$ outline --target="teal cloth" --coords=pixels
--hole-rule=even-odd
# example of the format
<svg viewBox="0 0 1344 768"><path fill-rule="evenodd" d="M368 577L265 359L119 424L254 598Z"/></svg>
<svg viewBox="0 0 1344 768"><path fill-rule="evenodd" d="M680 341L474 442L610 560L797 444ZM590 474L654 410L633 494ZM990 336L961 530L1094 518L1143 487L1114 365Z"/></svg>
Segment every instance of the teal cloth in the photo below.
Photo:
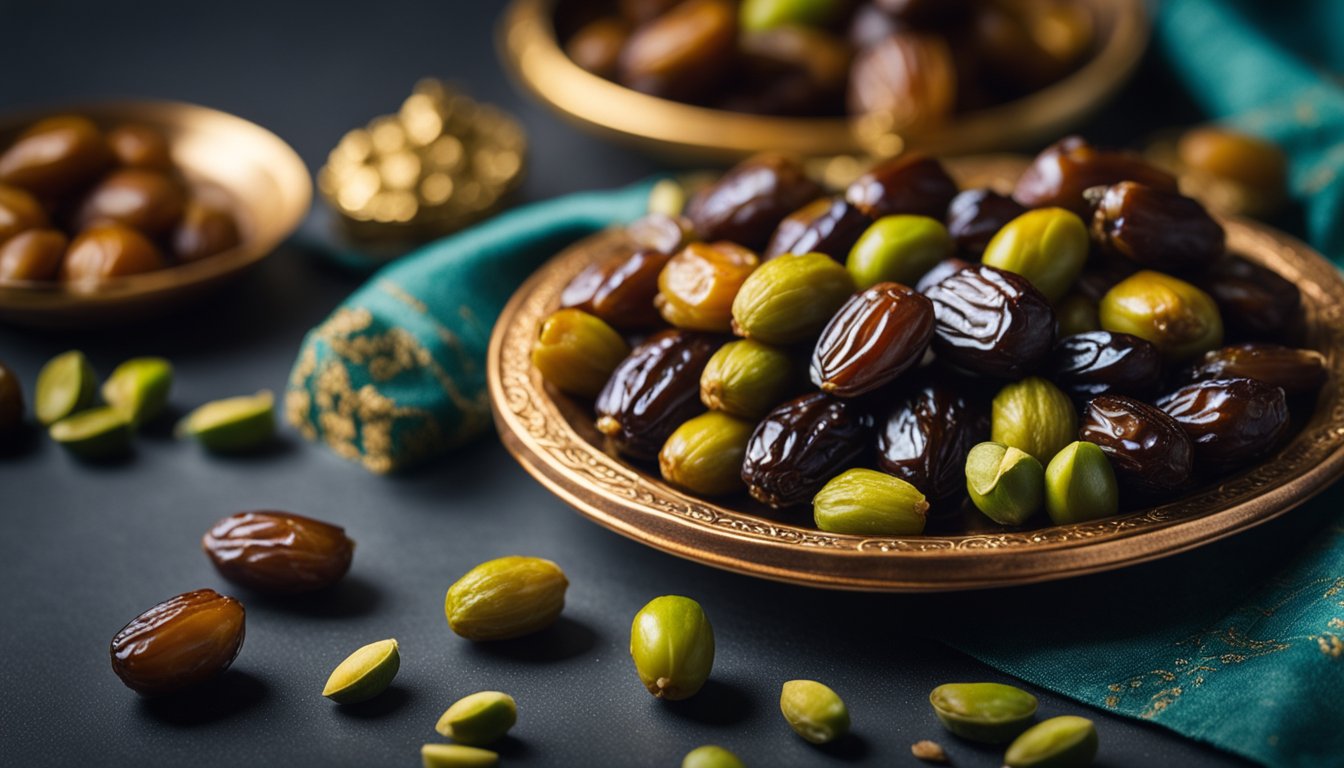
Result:
<svg viewBox="0 0 1344 768"><path fill-rule="evenodd" d="M1090 595L1099 605L1078 606L1079 589L1033 593L1046 607L1026 622L1019 615L955 638L953 644L1002 671L1112 713L1140 718L1276 768L1344 766L1344 512L1344 488L1337 486L1292 515L1308 523L1292 536L1268 537L1264 528L1243 535L1236 546L1284 546L1290 553L1278 570L1246 568L1245 551L1222 545L1177 559L1177 566L1105 582L1107 589ZM1259 0L1169 0L1158 7L1157 40L1178 75L1209 116L1273 140L1290 154L1290 188L1304 209L1307 240L1338 263L1344 263L1344 92L1337 74L1344 69L1344 48L1337 40L1344 27L1344 1L1263 2Z"/></svg>
<svg viewBox="0 0 1344 768"><path fill-rule="evenodd" d="M485 433L491 425L484 361L493 322L519 283L552 255L577 240L613 224L629 222L645 212L650 182L612 191L583 193L515 209L453 236L438 240L378 271L305 339L286 388L286 417L306 438L324 442L339 454L379 473L407 468Z"/></svg>

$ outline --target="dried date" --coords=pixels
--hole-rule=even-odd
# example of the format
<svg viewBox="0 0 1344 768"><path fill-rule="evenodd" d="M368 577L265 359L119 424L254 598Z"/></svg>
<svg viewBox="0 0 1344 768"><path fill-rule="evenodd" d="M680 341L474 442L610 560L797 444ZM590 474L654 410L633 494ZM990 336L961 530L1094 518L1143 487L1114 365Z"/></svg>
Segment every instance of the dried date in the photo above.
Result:
<svg viewBox="0 0 1344 768"><path fill-rule="evenodd" d="M811 381L823 391L843 397L855 397L872 391L891 382L920 361L933 336L934 308L930 300L907 286L885 281L850 298L833 317L823 331L814 349L810 369Z"/></svg>
<svg viewBox="0 0 1344 768"><path fill-rule="evenodd" d="M843 262L854 244L873 221L842 198L829 198L814 201L785 218L778 226L764 252L765 259L789 253L823 253Z"/></svg>
<svg viewBox="0 0 1344 768"><path fill-rule="evenodd" d="M610 438L614 446L623 453L639 459L650 459L656 456L669 435L682 423L703 410L699 397L699 377L718 344L714 336L681 331L665 331L654 335L635 349L616 369L596 399L597 429Z"/></svg>
<svg viewBox="0 0 1344 768"><path fill-rule="evenodd" d="M927 216L941 220L958 191L956 184L939 160L919 153L911 152L901 154L874 167L852 183L846 190L846 199L863 213L874 219L893 214L914 214Z"/></svg>
<svg viewBox="0 0 1344 768"><path fill-rule="evenodd" d="M176 596L155 606L135 618L113 637L110 649L113 670L126 686L143 695L150 696L173 693L204 682L227 669L236 657L243 643L245 634L245 613L241 602L208 589L202 589Z"/></svg>
<svg viewBox="0 0 1344 768"><path fill-rule="evenodd" d="M973 266L972 262L954 257L940 262L922 276L917 282L915 287L917 291L927 295L929 289L951 275L965 268Z"/></svg>
<svg viewBox="0 0 1344 768"><path fill-rule="evenodd" d="M749 158L728 171L714 184L698 192L687 205L686 212L700 238L707 241L729 240L758 252L766 244L775 228L785 217L821 195L822 189L806 176L800 162L781 154L765 153Z"/></svg>
<svg viewBox="0 0 1344 768"><path fill-rule="evenodd" d="M1056 344L1047 362L1048 377L1071 397L1083 400L1106 394L1120 394L1147 397L1156 391L1162 380L1162 360L1160 352L1152 343L1130 334L1093 331L1065 337Z"/></svg>
<svg viewBox="0 0 1344 768"><path fill-rule="evenodd" d="M1242 466L1276 448L1289 427L1289 417L1284 390L1246 377L1195 382L1161 398L1155 404L1178 422L1192 441L1198 468L1219 472Z"/></svg>
<svg viewBox="0 0 1344 768"><path fill-rule="evenodd" d="M967 258L979 259L995 234L1010 221L1026 212L1025 208L1009 197L985 188L965 190L952 199L946 213L946 225L959 253Z"/></svg>
<svg viewBox="0 0 1344 768"><path fill-rule="evenodd" d="M1129 487L1146 494L1164 493L1178 489L1188 482L1193 470L1193 449L1190 439L1177 421L1162 410L1129 396L1108 394L1093 398L1083 410L1078 439L1096 444L1106 453L1118 478Z"/></svg>
<svg viewBox="0 0 1344 768"><path fill-rule="evenodd" d="M755 499L776 508L783 508L805 503L831 478L859 459L869 445L873 423L871 415L855 401L840 399L824 393L810 393L785 403L771 411L756 427L749 442L742 470L742 479Z"/></svg>
<svg viewBox="0 0 1344 768"><path fill-rule="evenodd" d="M263 592L278 594L296 594L329 587L341 579L349 569L353 556L354 544L342 527L291 513L272 511L254 511L234 514L219 521L203 536L202 547L220 574L234 583Z"/></svg>
<svg viewBox="0 0 1344 768"><path fill-rule="evenodd" d="M641 249L628 254L622 254L588 265L574 277L562 292L561 307L580 309L598 317L614 327L625 330L641 330L661 325L662 319L653 302L658 291L658 276L671 257L670 253Z"/></svg>
<svg viewBox="0 0 1344 768"><path fill-rule="evenodd" d="M1249 378L1282 388L1288 396L1314 396L1328 379L1324 356L1315 350L1298 349L1274 344L1253 342L1226 347L1206 353L1202 359L1186 372L1186 380L1191 381L1232 378Z"/></svg>
<svg viewBox="0 0 1344 768"><path fill-rule="evenodd" d="M984 411L955 389L940 384L926 384L898 402L879 426L877 463L881 469L912 484L932 499L945 500L956 498L965 491L964 467L967 455L976 444L989 439L989 424Z"/></svg>
<svg viewBox="0 0 1344 768"><path fill-rule="evenodd" d="M1127 181L1133 181L1173 193L1179 192L1174 176L1149 164L1137 153L1096 148L1080 137L1070 135L1042 151L1018 180L1012 198L1027 208L1054 206L1064 207L1082 216L1089 211L1084 192L1090 188Z"/></svg>
<svg viewBox="0 0 1344 768"><path fill-rule="evenodd" d="M1100 192L1091 224L1092 239L1105 251L1125 258L1141 266L1167 271L1186 272L1206 269L1222 255L1225 247L1225 232L1199 202L1180 194L1128 181L1109 186Z"/></svg>
<svg viewBox="0 0 1344 768"><path fill-rule="evenodd" d="M1280 341L1291 335L1300 316L1301 304L1300 292L1294 284L1271 270L1237 257L1230 256L1216 263L1210 271L1197 282L1216 302L1228 331L1235 335L1252 339Z"/></svg>
<svg viewBox="0 0 1344 768"><path fill-rule="evenodd" d="M948 362L973 373L1004 378L1020 378L1031 373L1049 352L1054 341L1056 324L1054 313L1047 299L1025 279L1015 274L984 265L973 265L952 274L926 290L926 295L933 302L936 318L933 346L936 353Z"/></svg>

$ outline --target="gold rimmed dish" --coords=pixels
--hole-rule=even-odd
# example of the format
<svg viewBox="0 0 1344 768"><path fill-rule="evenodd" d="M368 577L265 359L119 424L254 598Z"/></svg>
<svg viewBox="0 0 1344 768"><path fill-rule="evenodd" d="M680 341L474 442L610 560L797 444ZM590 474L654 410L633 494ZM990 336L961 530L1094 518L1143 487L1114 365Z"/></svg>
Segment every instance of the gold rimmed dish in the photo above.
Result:
<svg viewBox="0 0 1344 768"><path fill-rule="evenodd" d="M1306 328L1303 344L1324 354L1330 377L1313 411L1291 441L1263 463L1175 500L1090 523L1028 529L999 529L972 512L961 522L964 532L931 530L921 536L869 537L825 533L812 527L809 514L777 514L745 497L717 503L680 491L661 480L656 467L636 465L605 451L589 406L548 389L530 362L530 350L544 319L557 308L563 287L587 264L625 246L623 232L614 229L575 243L540 269L514 294L495 327L488 355L489 385L496 422L504 444L530 474L584 516L646 545L709 565L759 577L826 588L900 592L946 591L1034 583L1115 569L1176 554L1246 530L1293 509L1344 475L1344 350L1344 279L1332 264L1303 243L1263 225L1239 219L1225 219L1229 250L1284 276L1300 287ZM1021 165L1009 157L967 161L953 171L961 180L1008 182Z"/></svg>
<svg viewBox="0 0 1344 768"><path fill-rule="evenodd" d="M500 24L498 50L513 76L529 93L566 119L607 138L618 140L654 155L682 162L729 162L758 151L775 150L804 155L891 153L903 147L946 155L1025 148L1057 137L1080 124L1114 95L1134 71L1148 42L1149 24L1143 0L1081 0L1093 13L1098 39L1094 52L1076 71L1057 82L1027 96L992 107L958 114L942 125L896 139L868 122L840 117L786 117L755 115L696 106L643 94L588 72L570 60L559 43L554 22L555 0L513 0Z"/></svg>
<svg viewBox="0 0 1344 768"><path fill-rule="evenodd" d="M0 284L0 321L29 325L79 327L136 319L187 301L219 285L265 258L300 225L311 204L312 182L306 167L295 151L272 132L241 118L203 106L169 101L127 101L68 105L10 112L0 116L0 146L5 146L22 130L38 120L57 114L82 114L104 129L123 123L141 124L157 130L167 137L172 158L197 193L227 206L238 218L241 240L239 246L199 260L145 273L111 279L92 286L68 286L57 283Z"/></svg>

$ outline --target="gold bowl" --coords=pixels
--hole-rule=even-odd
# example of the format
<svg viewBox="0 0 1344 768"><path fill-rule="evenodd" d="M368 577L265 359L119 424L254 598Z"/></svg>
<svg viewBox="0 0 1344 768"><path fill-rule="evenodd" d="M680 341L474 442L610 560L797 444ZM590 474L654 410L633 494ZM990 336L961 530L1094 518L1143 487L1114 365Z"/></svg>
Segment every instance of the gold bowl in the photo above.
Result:
<svg viewBox="0 0 1344 768"><path fill-rule="evenodd" d="M655 467L640 467L605 452L589 406L546 388L530 361L530 350L546 317L558 307L562 289L585 265L626 245L621 230L610 230L580 241L553 258L517 290L495 326L488 354L488 377L495 419L504 444L530 474L584 516L649 546L709 565L764 578L835 589L902 592L944 591L1034 583L1118 568L1176 554L1253 527L1298 506L1344 474L1344 279L1334 266L1303 243L1258 223L1224 218L1229 249L1292 280L1301 290L1306 326L1305 345L1324 353L1330 377L1312 414L1288 444L1263 463L1176 500L1089 523L1029 529L999 529L970 509L965 532L898 537L870 537L825 533L810 526L810 515L779 515L745 498L727 504L704 500L663 483Z"/></svg>
<svg viewBox="0 0 1344 768"><path fill-rule="evenodd" d="M127 122L150 126L167 136L172 157L193 188L223 199L238 218L241 240L239 246L197 261L100 282L94 287L72 287L50 282L0 286L0 320L26 325L68 327L90 326L136 319L181 304L223 283L267 256L297 228L309 209L313 187L306 166L294 150L276 135L251 122L217 110L185 103L160 101L138 101L83 104L7 113L0 117L0 146L5 146L28 125L54 114L83 114L104 129Z"/></svg>
<svg viewBox="0 0 1344 768"><path fill-rule="evenodd" d="M645 152L681 162L729 162L766 149L802 155L860 154L891 142L862 122L840 117L818 118L763 116L695 106L643 94L583 70L566 55L557 39L553 16L555 0L513 0L500 25L498 47L512 75L534 96L565 118L600 135L627 143ZM997 106L954 115L949 122L923 132L903 136L892 146L882 146L879 154L891 154L901 146L944 155L1026 148L1061 136L1097 110L1123 85L1138 64L1148 40L1149 26L1143 0L1081 0L1093 11L1099 38L1093 54L1081 67L1063 79L1029 95Z"/></svg>

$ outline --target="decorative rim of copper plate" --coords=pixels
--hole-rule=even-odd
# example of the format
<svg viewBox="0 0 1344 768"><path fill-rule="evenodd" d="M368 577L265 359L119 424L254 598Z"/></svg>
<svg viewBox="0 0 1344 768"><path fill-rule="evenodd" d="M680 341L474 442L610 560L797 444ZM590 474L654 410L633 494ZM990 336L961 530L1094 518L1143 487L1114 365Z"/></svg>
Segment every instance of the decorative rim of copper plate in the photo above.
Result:
<svg viewBox="0 0 1344 768"><path fill-rule="evenodd" d="M515 292L494 329L488 355L489 385L496 422L505 446L537 480L588 518L649 546L723 569L786 582L837 589L902 592L943 591L1027 584L1120 568L1186 551L1263 523L1303 503L1344 473L1344 279L1334 266L1303 243L1262 225L1242 220L1224 220L1230 249L1289 278L1301 288L1307 328L1306 344L1325 354L1330 377L1312 416L1292 441L1265 463L1179 500L1099 521L1031 530L944 536L872 537L833 534L780 522L692 496L667 485L660 478L604 452L587 406L548 391L530 362L530 349L544 319L557 307L562 288L585 264L622 244L625 235L613 229L578 242L552 259Z"/></svg>

